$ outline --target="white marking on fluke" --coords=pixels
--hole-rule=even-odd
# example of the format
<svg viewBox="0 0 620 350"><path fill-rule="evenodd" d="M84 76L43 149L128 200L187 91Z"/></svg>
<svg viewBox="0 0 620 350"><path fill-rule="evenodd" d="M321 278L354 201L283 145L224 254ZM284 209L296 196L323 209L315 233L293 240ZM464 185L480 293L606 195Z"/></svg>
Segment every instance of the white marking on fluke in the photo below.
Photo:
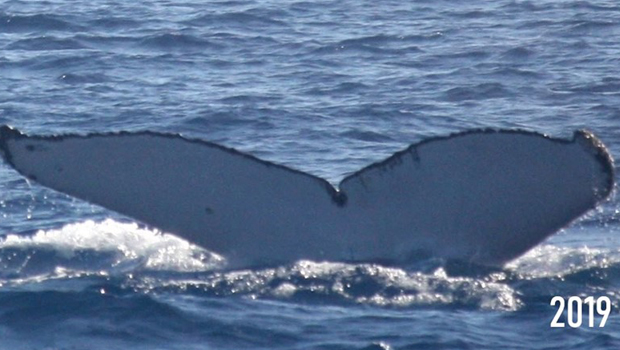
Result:
<svg viewBox="0 0 620 350"><path fill-rule="evenodd" d="M413 145L381 162L373 164L343 179L337 190L324 179L265 161L220 145L175 135L150 132L49 136L29 136L3 125L0 129L0 152L6 161L24 176L48 187L99 205L176 235L225 256L232 266L294 262L300 259L404 262L418 253L488 265L500 265L519 256L608 197L614 186L614 171L612 159L603 144L593 135L585 131L577 131L571 140L557 139L531 132L516 130L475 130L429 139Z"/></svg>

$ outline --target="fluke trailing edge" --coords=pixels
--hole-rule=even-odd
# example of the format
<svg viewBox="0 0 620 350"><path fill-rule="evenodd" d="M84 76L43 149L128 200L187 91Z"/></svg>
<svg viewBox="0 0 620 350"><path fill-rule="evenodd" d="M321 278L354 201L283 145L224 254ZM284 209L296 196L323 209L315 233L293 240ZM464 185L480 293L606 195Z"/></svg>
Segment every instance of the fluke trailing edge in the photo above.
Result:
<svg viewBox="0 0 620 350"><path fill-rule="evenodd" d="M29 136L3 125L0 129L0 151L5 161L26 177L48 187L105 207L181 237L227 257L232 266L246 266L254 264L291 262L300 259L361 261L383 260L400 262L419 252L491 265L499 265L522 254L608 197L614 187L613 160L603 145L593 134L577 130L571 140L558 139L531 132L516 130L475 130L425 140L344 178L337 188L321 178L266 161L210 142L151 132L48 136Z"/></svg>

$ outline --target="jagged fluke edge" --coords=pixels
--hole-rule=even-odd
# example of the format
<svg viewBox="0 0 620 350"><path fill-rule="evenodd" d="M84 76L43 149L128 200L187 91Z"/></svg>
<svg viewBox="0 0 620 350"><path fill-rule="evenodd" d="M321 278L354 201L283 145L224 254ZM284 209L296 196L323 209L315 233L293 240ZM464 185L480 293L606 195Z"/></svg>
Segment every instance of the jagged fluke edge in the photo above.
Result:
<svg viewBox="0 0 620 350"><path fill-rule="evenodd" d="M346 205L347 195L338 189L345 183L361 175L368 170L376 168L388 168L393 164L397 164L401 158L410 152L416 155L416 148L426 144L473 134L520 134L544 138L554 142L569 144L577 142L584 142L597 160L603 171L607 175L605 195L600 196L599 201L608 198L615 189L615 165L613 157L603 143L592 133L586 130L575 130L572 139L559 138L523 129L512 129L478 128L452 133L447 135L430 137L413 144L402 150L396 152L387 158L370 164L344 177L336 187L324 178L284 165L264 160L250 154L212 142L195 138L189 138L179 133L164 133L146 130L133 132L125 131L83 134L55 134L47 136L41 135L28 135L8 125L1 125L0 130L0 156L14 168L16 168L6 144L9 139L27 138L39 140L61 141L67 138L78 138L87 139L91 137L145 135L182 139L187 142L209 146L243 157L270 167L276 167L290 172L308 177L320 183L330 195L334 203L341 207ZM20 173L26 177L37 182L36 177L29 174Z"/></svg>
<svg viewBox="0 0 620 350"><path fill-rule="evenodd" d="M293 173L309 177L320 182L331 196L333 201L339 206L345 206L347 199L346 194L340 191L339 187L346 182L373 168L389 168L391 164L398 163L404 155L415 150L425 144L472 134L491 134L495 133L502 134L519 134L540 137L556 142L566 144L574 143L580 140L586 140L590 150L595 155L607 177L607 193L611 193L614 188L615 171L614 160L604 144L594 134L586 130L575 130L572 139L559 138L523 129L508 129L480 128L457 132L446 135L427 138L412 144L406 148L397 152L385 159L370 164L344 177L336 188L324 178L283 165L264 160L250 154L217 143L195 138L189 138L179 133L164 133L147 130L133 132L127 131L116 131L100 133L80 134L55 134L46 136L42 135L28 135L8 125L1 125L0 130L0 155L14 168L12 157L7 148L6 141L10 139L27 138L43 140L60 141L67 138L80 138L87 139L92 137L111 136L149 135L183 139L188 142L214 147L232 154L241 156L268 166L275 167L289 171ZM35 178L26 174L21 174L35 181Z"/></svg>

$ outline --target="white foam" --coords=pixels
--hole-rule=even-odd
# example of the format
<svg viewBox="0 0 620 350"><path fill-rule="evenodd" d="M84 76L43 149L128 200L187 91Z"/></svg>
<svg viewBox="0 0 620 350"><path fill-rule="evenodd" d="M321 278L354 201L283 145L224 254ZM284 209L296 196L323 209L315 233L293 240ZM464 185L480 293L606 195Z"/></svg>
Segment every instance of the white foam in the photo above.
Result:
<svg viewBox="0 0 620 350"><path fill-rule="evenodd" d="M593 268L605 268L620 263L620 251L600 248L591 248L586 246L578 247L567 247L557 246L550 244L545 244L534 248L524 255L506 265L507 269L515 271L525 278L538 278L561 277L581 271Z"/></svg>
<svg viewBox="0 0 620 350"><path fill-rule="evenodd" d="M411 272L398 268L369 264L358 265L334 263L319 263L308 261L300 261L291 270L292 274L298 273L307 278L319 278L327 280L333 280L331 291L357 303L381 306L395 306L400 307L428 305L444 305L456 303L477 305L481 308L486 309L513 311L518 310L522 305L515 290L506 284L492 279L488 281L471 277L457 277L449 276L443 268L437 268L433 273ZM366 295L357 295L351 291L352 284L359 283L359 278L368 279L377 284L377 291ZM392 292L386 293L389 288Z"/></svg>
<svg viewBox="0 0 620 350"><path fill-rule="evenodd" d="M117 259L114 266L126 264L135 266L136 261L143 268L151 270L167 270L187 272L198 271L207 271L218 267L224 263L223 258L174 236L157 231L143 228L134 223L123 223L108 219L101 222L87 221L67 225L59 229L49 230L41 230L30 236L11 234L7 235L0 243L0 249L11 248L25 249L30 248L51 250L64 259L72 259L79 252L90 250L100 252L111 252L116 254Z"/></svg>
<svg viewBox="0 0 620 350"><path fill-rule="evenodd" d="M470 277L449 277L441 267L431 274L419 272L409 272L402 269L371 264L351 264L324 262L300 261L290 266L258 270L243 270L209 274L199 279L167 279L145 278L135 284L136 289L155 290L160 288L189 289L200 290L218 295L238 295L253 298L257 297L283 299L296 299L307 300L310 295L326 300L384 307L404 308L414 306L464 305L490 310L515 311L523 305L516 291L502 281L486 280Z"/></svg>

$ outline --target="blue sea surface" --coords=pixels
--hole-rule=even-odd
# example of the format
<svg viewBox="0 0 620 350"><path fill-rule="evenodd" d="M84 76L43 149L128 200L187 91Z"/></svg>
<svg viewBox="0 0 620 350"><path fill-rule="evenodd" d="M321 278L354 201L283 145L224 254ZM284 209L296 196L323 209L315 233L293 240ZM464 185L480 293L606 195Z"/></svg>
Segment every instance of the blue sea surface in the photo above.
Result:
<svg viewBox="0 0 620 350"><path fill-rule="evenodd" d="M149 130L172 133L208 140L338 182L344 176L425 138L475 128L520 128L568 138L576 128L592 130L615 155L620 155L620 5L615 1L542 0L538 1L394 1L154 0L130 1L6 0L0 4L0 124L9 124L29 134L49 134ZM290 265L230 271L218 269L219 260L208 251L167 234L146 228L122 216L30 183L5 164L0 165L0 350L47 349L620 349L620 209L616 197L501 270L459 265L430 258L405 268L372 263L353 264L334 261L298 261ZM587 327L587 312L581 328L550 328L557 307L549 305L552 296L609 296L613 309L605 327Z"/></svg>

